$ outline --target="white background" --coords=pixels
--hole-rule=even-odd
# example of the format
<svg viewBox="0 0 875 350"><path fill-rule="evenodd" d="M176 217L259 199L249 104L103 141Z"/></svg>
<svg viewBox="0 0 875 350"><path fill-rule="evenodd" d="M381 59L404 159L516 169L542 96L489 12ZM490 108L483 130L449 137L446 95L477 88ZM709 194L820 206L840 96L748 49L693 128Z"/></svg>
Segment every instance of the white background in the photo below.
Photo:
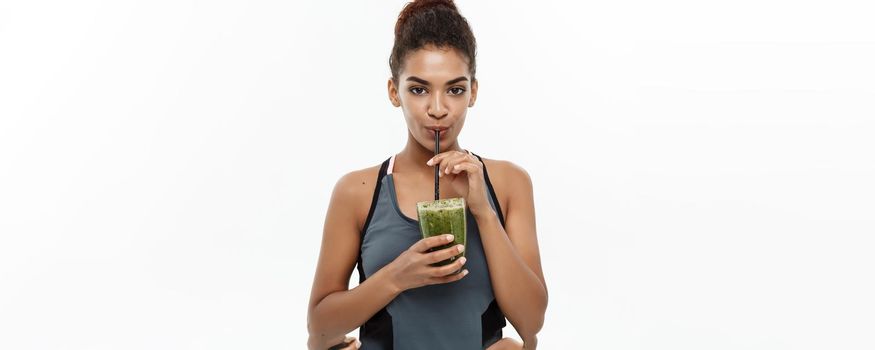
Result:
<svg viewBox="0 0 875 350"><path fill-rule="evenodd" d="M868 1L686 1L496 2L459 0L459 9L470 21L478 41L479 100L470 111L459 145L489 158L510 160L527 169L534 180L539 240L551 300L541 335L541 349L873 349L875 322L875 238L875 23ZM348 171L375 165L403 148L407 132L400 109L392 108L385 93L393 26L404 1L0 1L0 349L301 349L306 341L306 308L328 201L335 181Z"/></svg>

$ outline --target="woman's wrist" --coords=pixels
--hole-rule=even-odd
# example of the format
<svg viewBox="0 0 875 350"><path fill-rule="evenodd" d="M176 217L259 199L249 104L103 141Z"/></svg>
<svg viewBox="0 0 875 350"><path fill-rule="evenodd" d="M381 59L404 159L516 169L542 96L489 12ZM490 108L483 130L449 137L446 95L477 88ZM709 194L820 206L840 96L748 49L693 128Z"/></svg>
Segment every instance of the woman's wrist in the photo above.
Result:
<svg viewBox="0 0 875 350"><path fill-rule="evenodd" d="M400 285L399 281L394 278L395 274L392 270L393 268L393 264L389 263L375 273L371 278L378 282L377 285L383 286L386 288L385 291L388 292L393 299L398 295L403 292L406 288Z"/></svg>

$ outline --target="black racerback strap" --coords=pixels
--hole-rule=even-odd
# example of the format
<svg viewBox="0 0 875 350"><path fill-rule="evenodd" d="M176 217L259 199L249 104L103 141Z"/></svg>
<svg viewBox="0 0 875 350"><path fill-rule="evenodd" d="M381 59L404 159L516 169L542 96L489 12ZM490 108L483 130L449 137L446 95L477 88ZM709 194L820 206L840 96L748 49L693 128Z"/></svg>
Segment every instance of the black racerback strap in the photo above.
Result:
<svg viewBox="0 0 875 350"><path fill-rule="evenodd" d="M482 159L479 155L473 153L483 165L484 177L492 200L495 205L498 217L502 227L505 227L505 222L501 207L496 195L496 193L490 180L486 166Z"/></svg>

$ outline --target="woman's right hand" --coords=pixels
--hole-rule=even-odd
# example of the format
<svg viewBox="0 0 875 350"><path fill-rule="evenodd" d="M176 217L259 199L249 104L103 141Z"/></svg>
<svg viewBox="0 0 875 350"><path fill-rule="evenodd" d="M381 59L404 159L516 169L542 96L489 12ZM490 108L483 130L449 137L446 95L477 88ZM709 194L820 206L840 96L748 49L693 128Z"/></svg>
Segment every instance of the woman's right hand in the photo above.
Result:
<svg viewBox="0 0 875 350"><path fill-rule="evenodd" d="M453 235L440 235L422 239L411 246L388 265L388 275L393 284L401 291L407 290L427 285L447 283L456 281L468 274L467 270L452 274L461 269L467 258L462 257L451 263L443 266L430 266L430 265L450 258L459 254L464 250L464 246L460 244L432 252L428 252L429 249L445 245L453 241Z"/></svg>

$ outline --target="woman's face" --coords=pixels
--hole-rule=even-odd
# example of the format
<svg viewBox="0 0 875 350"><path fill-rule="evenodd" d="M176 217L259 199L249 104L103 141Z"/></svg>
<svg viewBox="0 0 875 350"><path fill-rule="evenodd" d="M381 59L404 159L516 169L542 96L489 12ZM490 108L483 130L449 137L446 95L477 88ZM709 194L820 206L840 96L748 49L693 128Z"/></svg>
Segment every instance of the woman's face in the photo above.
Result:
<svg viewBox="0 0 875 350"><path fill-rule="evenodd" d="M428 149L434 149L434 128L446 129L440 132L441 151L454 147L458 136L464 124L468 107L472 107L475 101L477 92L477 81L472 82L466 58L454 49L440 49L433 46L426 46L407 55L396 86L390 77L389 82L389 96L394 106L402 108L410 134L419 144Z"/></svg>

